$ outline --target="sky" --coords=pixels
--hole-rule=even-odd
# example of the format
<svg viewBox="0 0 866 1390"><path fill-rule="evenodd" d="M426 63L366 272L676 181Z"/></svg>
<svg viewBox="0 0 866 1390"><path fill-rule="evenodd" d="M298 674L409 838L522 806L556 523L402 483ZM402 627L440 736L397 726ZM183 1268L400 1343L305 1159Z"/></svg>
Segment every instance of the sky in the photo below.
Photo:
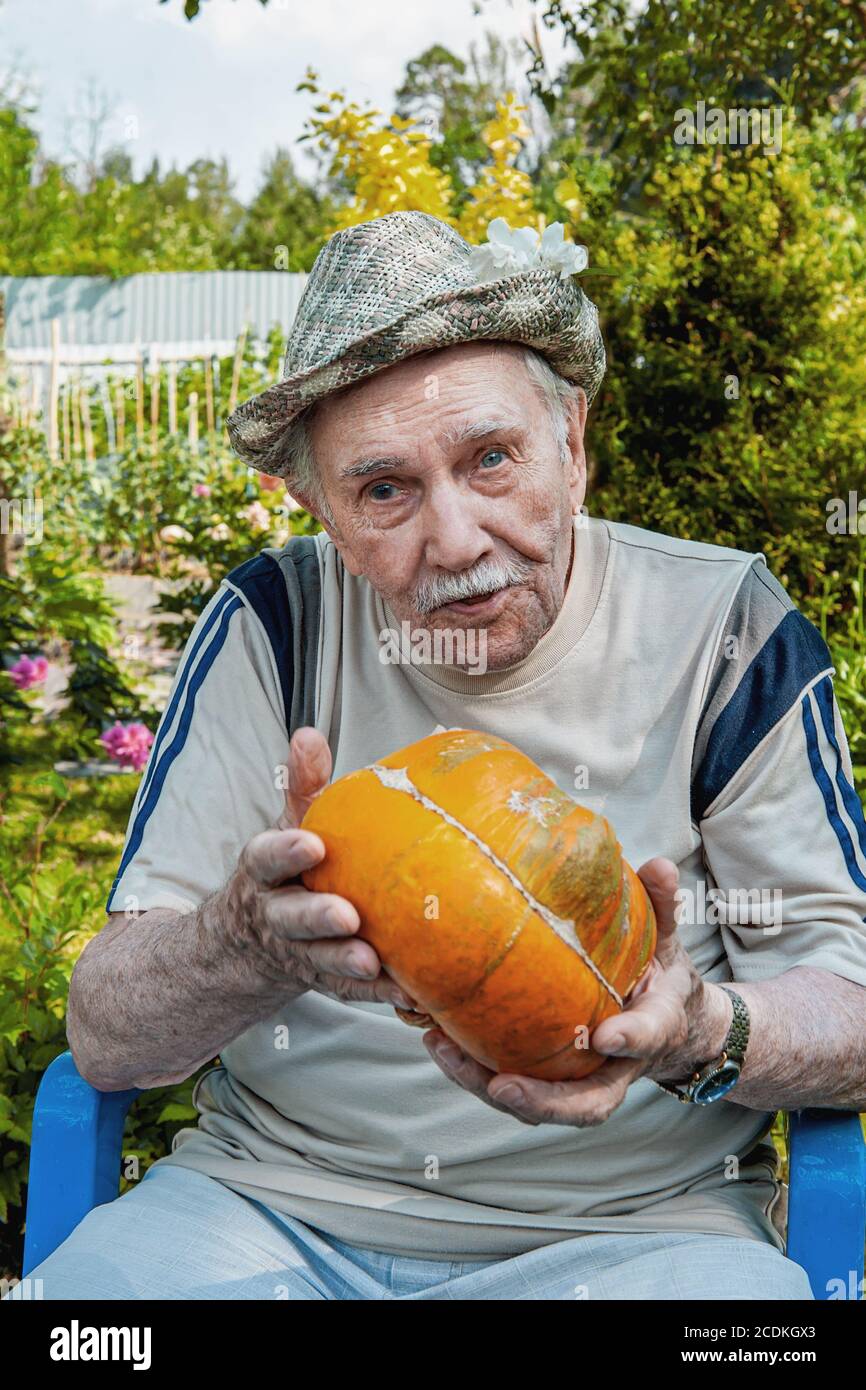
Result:
<svg viewBox="0 0 866 1390"><path fill-rule="evenodd" d="M530 32L530 18L538 12L529 0L271 0L266 9L255 0L206 0L194 22L184 19L181 0L0 0L0 75L12 68L24 73L35 86L39 109L33 118L49 154L70 160L83 141L74 113L83 111L88 84L107 104L106 143L122 145L131 154L137 175L158 155L163 168L186 165L196 158L227 156L239 197L247 198L255 191L265 158L278 144L291 148L300 172L312 172L304 145L292 149L310 110L310 94L294 92L308 64L317 70L324 88L345 90L351 99L389 110L407 61L436 41L465 58L473 39L480 44L486 27L508 38ZM555 71L560 51L558 38L541 29L542 46Z"/></svg>

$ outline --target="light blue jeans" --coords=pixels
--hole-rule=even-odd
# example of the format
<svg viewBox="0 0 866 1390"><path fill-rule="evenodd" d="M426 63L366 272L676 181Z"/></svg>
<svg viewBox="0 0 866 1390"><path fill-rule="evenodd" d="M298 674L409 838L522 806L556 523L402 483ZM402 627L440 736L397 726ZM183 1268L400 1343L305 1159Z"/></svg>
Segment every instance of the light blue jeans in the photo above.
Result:
<svg viewBox="0 0 866 1390"><path fill-rule="evenodd" d="M28 1285L16 1285L5 1299L40 1298L55 1300L555 1300L800 1300L813 1298L805 1271L770 1245L756 1240L686 1233L632 1235L592 1234L566 1239L521 1255L493 1262L429 1261L354 1247L246 1198L204 1174L172 1165L157 1165L127 1194L92 1210L59 1248L31 1272Z"/></svg>

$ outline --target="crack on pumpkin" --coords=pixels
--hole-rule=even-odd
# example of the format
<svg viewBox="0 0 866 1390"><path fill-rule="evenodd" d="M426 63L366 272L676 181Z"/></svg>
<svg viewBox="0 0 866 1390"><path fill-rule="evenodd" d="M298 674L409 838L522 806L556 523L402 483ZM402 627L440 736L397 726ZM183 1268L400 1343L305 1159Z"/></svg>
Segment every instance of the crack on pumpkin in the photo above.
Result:
<svg viewBox="0 0 866 1390"><path fill-rule="evenodd" d="M579 954L582 960L614 1000L619 1008L623 1008L623 1000L581 944L574 920L561 918L533 895L506 863L499 858L492 849L473 832L416 787L408 773L408 768L393 768L374 763L367 766L386 787L409 794L426 808L434 812L473 842L481 851L508 879L546 924L552 928L564 943Z"/></svg>
<svg viewBox="0 0 866 1390"><path fill-rule="evenodd" d="M541 796L533 797L514 788L509 796L507 804L509 809L518 813L527 815L541 826L547 829L549 816L558 806L557 798L549 796Z"/></svg>

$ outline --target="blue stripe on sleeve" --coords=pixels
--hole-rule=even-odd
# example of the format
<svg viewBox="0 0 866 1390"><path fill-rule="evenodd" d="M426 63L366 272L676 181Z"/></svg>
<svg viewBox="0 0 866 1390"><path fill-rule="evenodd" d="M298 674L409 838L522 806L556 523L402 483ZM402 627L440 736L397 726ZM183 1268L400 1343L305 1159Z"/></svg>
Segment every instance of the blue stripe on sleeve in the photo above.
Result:
<svg viewBox="0 0 866 1390"><path fill-rule="evenodd" d="M227 581L240 589L262 623L273 652L283 698L286 724L290 723L294 683L293 628L291 609L285 581L278 563L268 554L260 554L243 563L228 574Z"/></svg>
<svg viewBox="0 0 866 1390"><path fill-rule="evenodd" d="M160 753L161 747L168 734L178 707L184 696L190 673L200 650L231 597L230 591L226 591L215 605L207 621L200 631L185 663L183 675L176 688L162 722L160 731L151 752L139 802L143 802L153 776Z"/></svg>
<svg viewBox="0 0 866 1390"><path fill-rule="evenodd" d="M818 743L817 731L808 692L802 699L802 714L809 761L813 775L822 795L828 820L835 833L841 848L851 877L860 889L866 890L866 879L860 871L856 861L854 846L846 826L839 814L832 784L822 759Z"/></svg>
<svg viewBox="0 0 866 1390"><path fill-rule="evenodd" d="M147 823L154 810L170 767L182 751L185 744L194 711L197 694L226 639L231 618L244 604L238 595L227 595L226 603L220 605L221 615L218 628L186 686L186 698L175 735L161 759L147 795L141 802L126 849L109 895L106 910L111 912L111 899L122 876L140 846Z"/></svg>
<svg viewBox="0 0 866 1390"><path fill-rule="evenodd" d="M705 755L692 783L692 816L697 825L709 807L766 735L791 708L805 686L833 664L831 655L817 628L797 609L791 609L779 623L750 664L731 698L719 715L708 741Z"/></svg>
<svg viewBox="0 0 866 1390"><path fill-rule="evenodd" d="M856 831L861 853L866 857L866 823L860 798L852 784L848 782L843 769L841 750L836 736L833 703L833 688L831 678L827 677L814 688L814 693L827 739L835 755L836 764L835 781L840 793L843 805Z"/></svg>

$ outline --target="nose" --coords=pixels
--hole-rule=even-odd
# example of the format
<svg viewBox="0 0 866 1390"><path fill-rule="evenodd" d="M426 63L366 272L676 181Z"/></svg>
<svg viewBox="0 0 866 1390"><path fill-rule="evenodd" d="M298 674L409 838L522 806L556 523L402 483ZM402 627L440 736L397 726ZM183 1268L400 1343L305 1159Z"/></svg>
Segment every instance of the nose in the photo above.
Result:
<svg viewBox="0 0 866 1390"><path fill-rule="evenodd" d="M432 489L423 503L420 520L424 539L423 552L426 565L432 570L440 569L457 573L469 570L482 559L493 554L494 548L489 535L480 525L472 502L460 488L449 482L443 482Z"/></svg>

